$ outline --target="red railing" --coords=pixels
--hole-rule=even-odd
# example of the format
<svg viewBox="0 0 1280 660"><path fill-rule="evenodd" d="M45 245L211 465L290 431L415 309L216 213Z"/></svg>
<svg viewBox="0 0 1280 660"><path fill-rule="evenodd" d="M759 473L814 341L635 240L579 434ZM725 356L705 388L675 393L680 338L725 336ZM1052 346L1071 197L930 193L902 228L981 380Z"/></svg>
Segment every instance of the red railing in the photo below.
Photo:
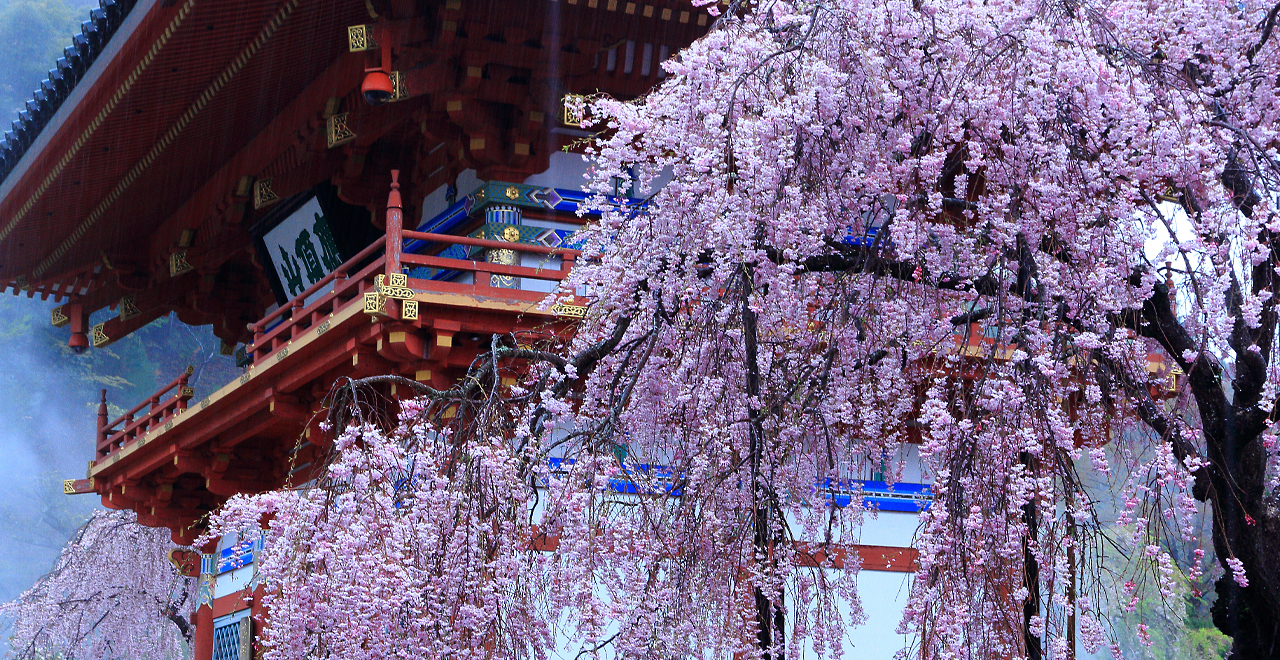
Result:
<svg viewBox="0 0 1280 660"><path fill-rule="evenodd" d="M254 339L251 348L255 364L273 354L291 340L301 335L325 317L352 304L362 304L363 293L375 290L375 276L400 273L405 265L433 268L462 273L473 272L473 284L415 279L408 279L410 289L511 298L517 300L540 297L544 294L492 286L490 274L558 282L565 278L580 254L579 250L460 236L402 230L388 213L388 232L345 263L279 308L252 325ZM539 268L442 257L430 254L402 253L405 240L425 241L441 247L460 245L558 257L563 260L559 268ZM307 299L332 284L332 290L309 303ZM353 274L352 270L375 255L378 257Z"/></svg>
<svg viewBox="0 0 1280 660"><path fill-rule="evenodd" d="M252 329L256 335L273 321L282 317L286 314L304 308L305 300L329 284L335 282L341 282L347 279L349 271L362 261L374 254L385 245L386 237L385 235L376 240L351 259L344 263L287 303L253 324Z"/></svg>
<svg viewBox="0 0 1280 660"><path fill-rule="evenodd" d="M401 231L402 239L419 240L448 245L454 244L495 249L511 250L518 253L539 254L563 258L560 269L535 268L470 260L464 260L421 254L400 254L399 264L388 264L390 272L399 272L403 264L454 271L475 273L472 285L488 296L498 295L488 275L493 274L551 281L562 281L571 269L580 251L566 248L553 248L544 246L449 235L409 231ZM429 289L432 285L426 281L418 280L419 285Z"/></svg>
<svg viewBox="0 0 1280 660"><path fill-rule="evenodd" d="M152 395L145 401L137 405L114 420L108 422L108 412L106 400L106 389L102 390L102 396L98 412L97 454L100 458L108 455L124 446L127 442L168 421L178 411L185 409L194 392L188 385L188 380L194 369L189 365L178 377ZM172 390L173 396L161 401ZM135 419L146 408L145 413Z"/></svg>
<svg viewBox="0 0 1280 660"><path fill-rule="evenodd" d="M402 273L405 265L426 267L461 273L473 273L473 283L412 279L407 280L409 289L480 296L536 303L546 293L493 286L490 274L556 282L564 281L580 254L579 250L460 236L403 230L397 183L393 172L393 190L388 200L387 233L282 306L250 325L254 338L249 348L254 363L259 363L332 314L354 304L362 306L365 293L376 290L376 276ZM167 422L177 411L184 409L193 392L186 382L191 372L189 368L183 375L114 421L108 422L105 393L99 409L98 432L98 457L107 456L149 430ZM442 249L450 244L560 257L562 261L558 268L540 268L443 257L433 254L403 254L405 240L424 241ZM327 286L332 288L308 303L308 299L323 291ZM161 402L161 398L176 388L174 396ZM148 406L147 413L135 419Z"/></svg>

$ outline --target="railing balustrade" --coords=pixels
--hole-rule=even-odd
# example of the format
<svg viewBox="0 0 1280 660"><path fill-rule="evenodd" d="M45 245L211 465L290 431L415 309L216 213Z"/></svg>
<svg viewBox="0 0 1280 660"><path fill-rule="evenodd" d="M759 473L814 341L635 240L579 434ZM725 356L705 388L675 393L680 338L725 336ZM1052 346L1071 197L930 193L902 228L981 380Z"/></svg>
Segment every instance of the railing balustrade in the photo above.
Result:
<svg viewBox="0 0 1280 660"><path fill-rule="evenodd" d="M352 305L362 305L366 293L377 291L378 277L403 273L406 267L424 267L449 273L452 280L465 273L473 273L473 282L406 278L408 289L534 303L547 293L495 286L490 275L554 282L563 282L581 254L577 249L408 230L403 230L397 193L388 198L387 233L283 305L248 326L254 337L248 349L252 364L259 364L327 317ZM97 448L98 459L109 456L152 429L167 422L185 407L193 392L186 382L193 371L189 368L181 376L115 420L108 421L105 389L99 409ZM443 250L455 245L561 258L558 267L544 268L438 256ZM414 252L404 252L406 241L410 242ZM174 396L163 399L172 390Z"/></svg>
<svg viewBox="0 0 1280 660"><path fill-rule="evenodd" d="M109 416L105 388L102 392L98 413L97 454L99 458L109 455L137 437L166 422L178 412L185 409L194 392L188 383L194 367L188 366L179 376L143 401L114 420L108 421ZM172 390L173 396L164 398Z"/></svg>
<svg viewBox="0 0 1280 660"><path fill-rule="evenodd" d="M285 304L251 326L254 333L252 356L256 364L330 314L360 301L365 292L375 290L375 275L399 273L408 265L474 274L473 284L462 284L455 282L409 279L410 289L450 292L468 292L489 297L507 297L520 300L543 294L493 287L489 274L558 282L564 280L581 253L575 249L434 233L403 230L389 223L388 232L358 254ZM404 245L405 241L422 241L427 249L457 245L495 249L562 258L560 268L537 268L439 256L434 254L408 253L398 250L381 250L389 245ZM331 284L334 289L308 304L306 300ZM363 267L359 273L351 274L352 270L376 254L377 258Z"/></svg>

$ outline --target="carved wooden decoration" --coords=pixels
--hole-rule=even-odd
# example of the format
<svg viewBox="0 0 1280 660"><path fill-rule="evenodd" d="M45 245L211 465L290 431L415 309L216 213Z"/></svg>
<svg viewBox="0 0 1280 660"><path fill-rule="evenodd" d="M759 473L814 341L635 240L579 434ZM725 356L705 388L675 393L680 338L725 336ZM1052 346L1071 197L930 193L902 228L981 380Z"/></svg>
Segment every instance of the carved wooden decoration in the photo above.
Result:
<svg viewBox="0 0 1280 660"><path fill-rule="evenodd" d="M254 183L253 197L254 209L260 209L279 201L279 198L272 188L272 180L268 178L259 180Z"/></svg>
<svg viewBox="0 0 1280 660"><path fill-rule="evenodd" d="M355 25L347 27L348 44L349 52L362 52L377 49L377 44L373 34L373 25Z"/></svg>
<svg viewBox="0 0 1280 660"><path fill-rule="evenodd" d="M99 348L108 344L112 341L105 332L104 327L106 323L100 323L92 326L92 343L95 348Z"/></svg>
<svg viewBox="0 0 1280 660"><path fill-rule="evenodd" d="M556 303L550 310L558 316L568 317L581 319L586 317L586 306L575 305L560 303Z"/></svg>
<svg viewBox="0 0 1280 660"><path fill-rule="evenodd" d="M118 307L118 315L121 320L127 320L138 315L140 311L136 303L136 296L132 294L128 294L120 299Z"/></svg>
<svg viewBox="0 0 1280 660"><path fill-rule="evenodd" d="M169 261L169 271L172 278L194 269L186 259L187 252L184 250L171 253Z"/></svg>
<svg viewBox="0 0 1280 660"><path fill-rule="evenodd" d="M562 104L563 110L562 123L567 126L576 127L582 127L586 120L585 111L586 99L583 95L568 94L564 96Z"/></svg>
<svg viewBox="0 0 1280 660"><path fill-rule="evenodd" d="M405 83L405 77L403 72L399 71L391 71L390 76L392 84L392 96L390 100L393 102L402 100L409 97L409 93Z"/></svg>
<svg viewBox="0 0 1280 660"><path fill-rule="evenodd" d="M340 113L329 117L327 121L327 144L328 148L333 148L351 142L356 138L356 134L347 126L348 113Z"/></svg>
<svg viewBox="0 0 1280 660"><path fill-rule="evenodd" d="M196 577L200 575L201 561L200 554L194 550L175 548L169 551L168 556L169 561L173 564L180 574L189 577Z"/></svg>

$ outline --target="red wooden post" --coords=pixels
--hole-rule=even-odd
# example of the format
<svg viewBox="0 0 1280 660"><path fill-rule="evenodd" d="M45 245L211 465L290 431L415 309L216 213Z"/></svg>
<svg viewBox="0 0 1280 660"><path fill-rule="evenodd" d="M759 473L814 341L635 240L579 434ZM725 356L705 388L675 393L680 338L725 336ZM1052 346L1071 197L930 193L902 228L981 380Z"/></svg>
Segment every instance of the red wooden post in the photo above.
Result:
<svg viewBox="0 0 1280 660"><path fill-rule="evenodd" d="M399 170L391 170L392 177L391 190L388 196L386 216L386 268L385 272L389 280L391 275L401 273L401 258L403 247L403 214L401 197L398 180Z"/></svg>
<svg viewBox="0 0 1280 660"><path fill-rule="evenodd" d="M190 365L179 379L175 394L176 401L175 410L182 410L186 408L186 398L184 398L184 394L189 382L189 378L193 371Z"/></svg>
<svg viewBox="0 0 1280 660"><path fill-rule="evenodd" d="M486 262L477 262L473 261L472 263L475 267L473 279L475 287L485 292L485 295L492 295L489 291L493 288L492 283L492 274L483 269Z"/></svg>
<svg viewBox="0 0 1280 660"><path fill-rule="evenodd" d="M98 410L98 420L97 447L101 449L106 440L108 433L107 425L109 420L108 417L108 409L106 401L107 389L101 389L101 401Z"/></svg>
<svg viewBox="0 0 1280 660"><path fill-rule="evenodd" d="M193 660L212 660L213 650L213 620L211 604L200 604L193 616L193 621L195 629L193 636Z"/></svg>
<svg viewBox="0 0 1280 660"><path fill-rule="evenodd" d="M200 548L201 553L201 571L196 598L196 608L192 618L195 629L192 642L193 660L212 660L213 653L214 629L212 607L214 580L216 570L218 541L214 540Z"/></svg>

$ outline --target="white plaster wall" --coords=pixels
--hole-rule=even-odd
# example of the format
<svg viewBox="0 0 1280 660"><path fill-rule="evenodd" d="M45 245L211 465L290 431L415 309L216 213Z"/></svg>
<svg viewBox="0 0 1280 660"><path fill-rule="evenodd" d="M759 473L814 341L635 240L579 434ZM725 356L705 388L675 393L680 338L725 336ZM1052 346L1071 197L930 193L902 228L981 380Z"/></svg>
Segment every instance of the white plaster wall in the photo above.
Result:
<svg viewBox="0 0 1280 660"><path fill-rule="evenodd" d="M857 577L858 593L866 620L862 625L848 625L843 640L843 658L862 660L892 660L895 653L911 642L910 638L896 632L908 596L913 573L862 570ZM887 512L875 514L868 512L855 538L847 541L860 544L910 547L918 525L918 514ZM556 649L550 656L555 660L580 660L584 658L610 659L615 656L606 650L596 654L579 654L582 649L581 640L575 641L564 631L557 631ZM820 657L807 642L790 657L802 660L817 660L823 657L834 657L829 653ZM535 508L533 519L540 522L544 511L545 490L540 489L538 504ZM850 606L843 602L840 606L841 619L850 622ZM613 494L610 499L633 500L638 496ZM605 637L617 630L611 626ZM560 624L567 627L571 622L565 621Z"/></svg>
<svg viewBox="0 0 1280 660"><path fill-rule="evenodd" d="M861 571L857 578L857 588L865 620L860 624L852 626L849 603L843 602L837 607L845 628L841 641L842 649L841 657L859 660L893 660L896 653L913 642L911 636L896 633L909 592L912 574L875 571ZM581 660L585 658L604 660L616 657L611 648L607 647L595 653L584 652L584 641L572 637L572 626L575 622L566 616L554 632L556 647L549 656L554 660ZM819 660L835 657L833 648L820 655L814 649L812 643L807 640L787 658L794 660ZM603 638L607 639L617 631L617 624L605 624Z"/></svg>
<svg viewBox="0 0 1280 660"><path fill-rule="evenodd" d="M251 584L255 573L255 566L251 564L232 571L218 575L214 591L214 598L230 595L242 591Z"/></svg>
<svg viewBox="0 0 1280 660"><path fill-rule="evenodd" d="M908 645L910 638L896 632L908 595L913 574L878 571L861 571L857 577L857 589L865 619L861 625L849 625L850 615L848 603L842 602L839 608L842 620L846 622L842 657L860 660L892 660L896 653ZM788 657L795 660L816 660L820 658L835 657L830 649L823 655L816 654L811 643L806 643L797 653Z"/></svg>
<svg viewBox="0 0 1280 660"><path fill-rule="evenodd" d="M557 151L551 154L549 160L549 168L545 171L527 178L524 182L527 185L576 190L585 189L587 182L586 175L590 164L581 154Z"/></svg>

